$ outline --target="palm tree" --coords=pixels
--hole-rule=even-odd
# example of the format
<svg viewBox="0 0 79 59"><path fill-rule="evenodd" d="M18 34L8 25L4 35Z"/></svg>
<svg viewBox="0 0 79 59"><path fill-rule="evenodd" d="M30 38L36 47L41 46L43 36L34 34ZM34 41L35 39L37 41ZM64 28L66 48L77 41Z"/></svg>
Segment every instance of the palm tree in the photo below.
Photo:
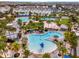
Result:
<svg viewBox="0 0 79 59"><path fill-rule="evenodd" d="M77 44L77 37L75 33L74 32L70 32L68 31L64 33L65 39L66 41L67 39L67 43L68 41L71 46L71 52L73 48L74 53L74 56L77 56L76 50Z"/></svg>
<svg viewBox="0 0 79 59"><path fill-rule="evenodd" d="M65 54L67 53L67 50L64 46L63 42L61 40L61 42L57 40L53 41L56 43L58 47L59 53L60 54L61 54L63 59L64 55ZM57 36L56 40L58 38Z"/></svg>
<svg viewBox="0 0 79 59"><path fill-rule="evenodd" d="M16 42L15 42L13 43L12 44L12 49L17 52L20 48L20 44Z"/></svg>
<svg viewBox="0 0 79 59"><path fill-rule="evenodd" d="M0 42L4 41L4 43L7 39L6 36L0 36Z"/></svg>
<svg viewBox="0 0 79 59"><path fill-rule="evenodd" d="M1 20L0 23L0 30L1 28L4 32L7 24L5 21L6 20Z"/></svg>
<svg viewBox="0 0 79 59"><path fill-rule="evenodd" d="M30 51L28 50L24 50L24 56L25 54L24 58L28 58L29 54L30 56Z"/></svg>
<svg viewBox="0 0 79 59"><path fill-rule="evenodd" d="M74 52L74 55L76 58L77 54L77 49L76 51L77 43L77 37L75 33L73 31L71 35L72 35L71 47L72 48Z"/></svg>
<svg viewBox="0 0 79 59"><path fill-rule="evenodd" d="M10 14L8 14L12 16L5 15L7 16L5 16L6 18L6 22L10 23L11 22L15 19L14 15Z"/></svg>
<svg viewBox="0 0 79 59"><path fill-rule="evenodd" d="M6 43L4 42L0 42L0 51L5 49L6 45Z"/></svg>
<svg viewBox="0 0 79 59"><path fill-rule="evenodd" d="M60 48L61 53L62 55L62 59L67 52L67 49L63 46L61 47Z"/></svg>
<svg viewBox="0 0 79 59"><path fill-rule="evenodd" d="M13 17L15 16L11 14L11 16L6 15L9 13L4 14L4 15L6 19L0 20L0 34L3 35L7 32L5 31L10 29L13 30L15 30L11 28L13 27L10 27L10 28L6 26L7 24L13 21L15 17ZM5 23L5 21L6 21L6 22Z"/></svg>
<svg viewBox="0 0 79 59"><path fill-rule="evenodd" d="M77 22L77 20L76 16L72 15L68 16L70 17L70 21L73 22Z"/></svg>
<svg viewBox="0 0 79 59"><path fill-rule="evenodd" d="M0 36L0 50L3 54L4 52L6 47L6 40L7 40L6 36ZM4 54L4 55L5 55L6 54Z"/></svg>
<svg viewBox="0 0 79 59"><path fill-rule="evenodd" d="M22 46L25 50L27 47L27 41L28 39L27 38L23 38L22 41Z"/></svg>

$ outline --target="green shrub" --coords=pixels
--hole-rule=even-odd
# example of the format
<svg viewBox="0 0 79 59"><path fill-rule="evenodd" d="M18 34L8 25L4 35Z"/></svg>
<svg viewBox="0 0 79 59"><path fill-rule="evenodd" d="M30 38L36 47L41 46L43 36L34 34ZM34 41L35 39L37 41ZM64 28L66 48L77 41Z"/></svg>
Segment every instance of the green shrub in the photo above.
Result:
<svg viewBox="0 0 79 59"><path fill-rule="evenodd" d="M28 57L30 53L30 51L29 50L25 50L24 53L25 56L23 57L27 58L28 58Z"/></svg>
<svg viewBox="0 0 79 59"><path fill-rule="evenodd" d="M46 58L50 58L50 55L47 53L46 53L41 57Z"/></svg>

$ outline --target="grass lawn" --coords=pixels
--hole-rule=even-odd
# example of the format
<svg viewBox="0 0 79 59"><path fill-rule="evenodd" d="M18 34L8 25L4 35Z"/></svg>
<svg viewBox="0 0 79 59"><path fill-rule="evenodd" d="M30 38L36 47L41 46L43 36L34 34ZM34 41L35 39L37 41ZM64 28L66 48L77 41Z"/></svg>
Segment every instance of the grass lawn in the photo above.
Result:
<svg viewBox="0 0 79 59"><path fill-rule="evenodd" d="M69 23L69 19L62 19L58 20L53 21L58 24L65 24L65 25Z"/></svg>
<svg viewBox="0 0 79 59"><path fill-rule="evenodd" d="M67 24L69 21L69 19L62 19L58 22L61 24Z"/></svg>

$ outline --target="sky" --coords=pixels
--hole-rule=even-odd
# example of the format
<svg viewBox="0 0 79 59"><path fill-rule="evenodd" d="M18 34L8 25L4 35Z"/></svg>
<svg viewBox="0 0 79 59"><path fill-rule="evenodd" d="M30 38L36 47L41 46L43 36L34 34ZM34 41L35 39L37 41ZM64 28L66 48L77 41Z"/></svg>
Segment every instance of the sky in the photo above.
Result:
<svg viewBox="0 0 79 59"><path fill-rule="evenodd" d="M1 1L12 1L17 2L15 1L20 2L79 2L79 0L0 0Z"/></svg>

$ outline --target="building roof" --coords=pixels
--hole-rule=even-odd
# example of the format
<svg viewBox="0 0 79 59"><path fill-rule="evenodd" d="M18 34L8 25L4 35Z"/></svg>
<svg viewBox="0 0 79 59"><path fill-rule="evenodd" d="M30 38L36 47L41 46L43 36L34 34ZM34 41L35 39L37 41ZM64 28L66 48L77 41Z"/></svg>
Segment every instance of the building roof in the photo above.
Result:
<svg viewBox="0 0 79 59"><path fill-rule="evenodd" d="M56 29L60 29L60 28L56 23L52 22L50 23L44 22L44 28L49 28Z"/></svg>
<svg viewBox="0 0 79 59"><path fill-rule="evenodd" d="M8 32L8 30L5 35L7 36L5 37L12 39L17 38L17 33L12 32Z"/></svg>
<svg viewBox="0 0 79 59"><path fill-rule="evenodd" d="M67 29L69 28L65 25L63 23L60 27L60 28Z"/></svg>

